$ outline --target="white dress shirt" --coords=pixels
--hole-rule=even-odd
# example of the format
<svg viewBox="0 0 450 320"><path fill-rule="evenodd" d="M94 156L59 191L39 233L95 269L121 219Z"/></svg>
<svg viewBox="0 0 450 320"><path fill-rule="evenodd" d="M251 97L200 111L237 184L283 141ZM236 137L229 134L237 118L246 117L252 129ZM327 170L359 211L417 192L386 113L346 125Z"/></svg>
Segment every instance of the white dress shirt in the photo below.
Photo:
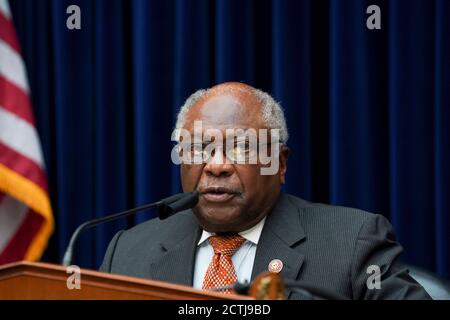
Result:
<svg viewBox="0 0 450 320"><path fill-rule="evenodd" d="M250 282L257 246L266 218L265 216L258 224L247 230L239 233L246 240L238 250L234 254L232 257L232 261L236 272L237 278L239 282ZM207 239L215 234L203 230L201 237L197 245L193 282L193 287L201 289L206 272L214 255L214 251L211 245Z"/></svg>

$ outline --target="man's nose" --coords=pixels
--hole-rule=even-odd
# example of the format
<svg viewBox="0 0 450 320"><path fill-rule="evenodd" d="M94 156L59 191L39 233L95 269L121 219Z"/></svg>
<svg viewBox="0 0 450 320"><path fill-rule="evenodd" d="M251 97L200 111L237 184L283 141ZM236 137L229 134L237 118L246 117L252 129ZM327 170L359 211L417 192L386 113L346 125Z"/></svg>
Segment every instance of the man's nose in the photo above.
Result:
<svg viewBox="0 0 450 320"><path fill-rule="evenodd" d="M210 161L205 164L204 170L207 175L211 175L217 177L227 177L233 174L234 170L234 168L233 163L222 153L224 152L215 152L211 157Z"/></svg>

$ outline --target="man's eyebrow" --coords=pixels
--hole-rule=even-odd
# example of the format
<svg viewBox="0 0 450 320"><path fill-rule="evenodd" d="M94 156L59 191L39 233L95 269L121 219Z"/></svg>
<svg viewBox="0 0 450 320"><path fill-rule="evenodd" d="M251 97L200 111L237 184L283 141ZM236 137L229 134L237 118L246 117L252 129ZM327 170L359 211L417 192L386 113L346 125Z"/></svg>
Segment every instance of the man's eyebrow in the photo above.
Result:
<svg viewBox="0 0 450 320"><path fill-rule="evenodd" d="M229 128L225 129L225 133L222 133L222 139L224 139L248 136L247 130L252 130L256 131L256 134L258 134L258 129L245 127L246 128L237 127L239 128ZM215 135L210 135L205 137L205 132L206 132L210 129L207 129L202 131L202 141L205 142L211 142L215 139ZM191 130L189 132L192 138L193 136L194 138L194 132L195 131ZM228 129L233 131L233 133L229 134L227 134ZM238 133L240 134L235 134Z"/></svg>
<svg viewBox="0 0 450 320"><path fill-rule="evenodd" d="M232 135L233 137L236 136L236 132L242 133L246 134L248 130L253 130L257 131L257 129L253 128L234 128L229 130L233 130L233 134L228 135L231 137Z"/></svg>

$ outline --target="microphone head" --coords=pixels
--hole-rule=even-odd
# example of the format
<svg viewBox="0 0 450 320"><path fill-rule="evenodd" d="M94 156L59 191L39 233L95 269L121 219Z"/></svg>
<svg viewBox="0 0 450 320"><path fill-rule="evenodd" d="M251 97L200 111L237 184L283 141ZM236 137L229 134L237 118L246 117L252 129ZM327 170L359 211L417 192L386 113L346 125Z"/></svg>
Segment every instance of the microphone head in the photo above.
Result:
<svg viewBox="0 0 450 320"><path fill-rule="evenodd" d="M248 295L250 287L250 284L248 283L244 283L236 282L234 285L234 289L236 293L237 294L244 295Z"/></svg>
<svg viewBox="0 0 450 320"><path fill-rule="evenodd" d="M181 193L162 200L160 205L158 208L158 215L161 220L163 220L178 212L189 209L193 208L198 202L199 198L199 194L196 190L195 192L191 192Z"/></svg>

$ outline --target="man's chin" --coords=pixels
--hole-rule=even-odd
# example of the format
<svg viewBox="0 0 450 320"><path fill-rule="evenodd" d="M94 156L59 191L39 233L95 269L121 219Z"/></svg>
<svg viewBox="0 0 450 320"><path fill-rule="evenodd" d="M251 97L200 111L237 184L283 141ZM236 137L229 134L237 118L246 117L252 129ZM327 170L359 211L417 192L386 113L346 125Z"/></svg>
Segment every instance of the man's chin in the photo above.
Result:
<svg viewBox="0 0 450 320"><path fill-rule="evenodd" d="M235 223L239 220L239 214L235 214L232 212L232 208L226 209L228 208L214 208L214 210L196 210L195 214L198 220L201 227L205 230L212 233L216 233L235 232L238 227L239 223Z"/></svg>

